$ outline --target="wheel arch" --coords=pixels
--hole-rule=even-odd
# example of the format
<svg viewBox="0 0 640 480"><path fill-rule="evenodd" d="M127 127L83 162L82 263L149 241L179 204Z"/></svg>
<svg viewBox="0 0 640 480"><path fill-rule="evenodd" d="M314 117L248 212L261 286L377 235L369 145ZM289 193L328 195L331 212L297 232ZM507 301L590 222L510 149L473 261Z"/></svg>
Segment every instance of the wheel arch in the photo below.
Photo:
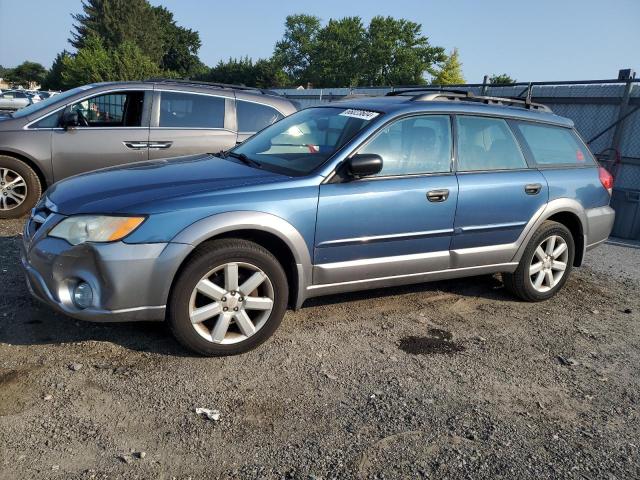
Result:
<svg viewBox="0 0 640 480"><path fill-rule="evenodd" d="M46 173L42 170L41 166L36 161L29 157L23 154L9 150L4 149L0 148L0 156L4 156L11 157L23 162L29 166L36 174L41 184L42 190L43 193L51 183L47 177Z"/></svg>
<svg viewBox="0 0 640 480"><path fill-rule="evenodd" d="M585 210L579 202L573 199L565 198L560 198L549 202L532 218L523 233L523 237L519 241L519 247L513 261L519 261L531 238L543 222L548 220L555 221L564 225L569 229L573 237L575 245L575 253L573 265L579 267L583 261L586 248L586 243L587 222Z"/></svg>
<svg viewBox="0 0 640 480"><path fill-rule="evenodd" d="M312 265L308 247L299 231L284 219L271 214L247 211L237 211L214 215L201 220L189 226L174 237L171 242L176 243L190 244L194 247L181 261L171 282L171 290L175 280L184 266L199 247L207 242L223 238L239 238L252 241L262 246L274 254L285 270L290 287L290 293L289 304L294 308L300 308L306 297L306 288L311 282Z"/></svg>

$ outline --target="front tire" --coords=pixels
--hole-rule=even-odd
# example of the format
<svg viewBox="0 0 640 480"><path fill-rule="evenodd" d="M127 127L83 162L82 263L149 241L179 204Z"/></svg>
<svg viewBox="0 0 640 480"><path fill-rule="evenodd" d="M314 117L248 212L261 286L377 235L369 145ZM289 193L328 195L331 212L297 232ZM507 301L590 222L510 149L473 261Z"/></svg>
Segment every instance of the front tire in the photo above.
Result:
<svg viewBox="0 0 640 480"><path fill-rule="evenodd" d="M286 275L281 265L271 253L260 245L241 239L219 239L211 242L199 248L181 271L174 284L170 298L168 314L168 323L176 339L187 348L205 356L222 356L239 354L254 349L268 339L279 326L286 311L289 293Z"/></svg>
<svg viewBox="0 0 640 480"><path fill-rule="evenodd" d="M19 218L28 212L36 204L42 193L42 187L38 176L30 166L18 159L8 156L0 155L0 219Z"/></svg>
<svg viewBox="0 0 640 480"><path fill-rule="evenodd" d="M571 271L574 260L575 246L573 236L566 226L554 221L545 221L535 233L529 242L515 272L503 274L504 285L510 292L524 300L533 302L547 300L556 294L565 284Z"/></svg>

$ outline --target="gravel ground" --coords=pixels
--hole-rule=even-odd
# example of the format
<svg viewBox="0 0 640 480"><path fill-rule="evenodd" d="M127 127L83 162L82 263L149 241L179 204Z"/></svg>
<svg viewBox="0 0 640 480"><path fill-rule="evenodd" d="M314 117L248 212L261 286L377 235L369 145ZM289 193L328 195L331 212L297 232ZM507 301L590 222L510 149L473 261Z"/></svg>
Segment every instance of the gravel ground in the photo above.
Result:
<svg viewBox="0 0 640 480"><path fill-rule="evenodd" d="M0 469L3 479L42 478L410 478L640 478L640 381L638 366L640 362L640 249L608 245L589 253L587 267L576 270L564 290L550 301L538 304L520 303L505 293L496 277L484 277L330 297L308 302L300 312L289 312L276 336L256 351L241 356L220 359L194 358L176 344L163 324L98 325L78 322L57 314L29 299L18 264L19 221L0 222ZM195 413L197 407L219 410L220 420L210 420Z"/></svg>

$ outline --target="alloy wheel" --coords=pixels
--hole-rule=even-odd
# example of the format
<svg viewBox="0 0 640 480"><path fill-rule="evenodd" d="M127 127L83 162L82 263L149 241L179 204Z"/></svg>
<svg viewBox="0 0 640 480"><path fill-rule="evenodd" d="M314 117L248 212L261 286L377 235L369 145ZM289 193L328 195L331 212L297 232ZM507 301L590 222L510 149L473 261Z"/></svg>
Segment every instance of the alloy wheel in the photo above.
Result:
<svg viewBox="0 0 640 480"><path fill-rule="evenodd" d="M6 168L0 168L0 210L10 210L18 207L27 199L27 185L22 176L13 170Z"/></svg>
<svg viewBox="0 0 640 480"><path fill-rule="evenodd" d="M547 292L556 286L564 277L567 266L569 250L566 241L560 235L551 235L543 240L538 246L535 251L529 267L529 279L534 289L539 292Z"/></svg>
<svg viewBox="0 0 640 480"><path fill-rule="evenodd" d="M274 288L268 276L257 266L242 262L230 262L215 268L202 277L196 285L191 295L189 306L189 316L193 327L199 335L208 341L220 344L231 344L243 341L252 336L263 327L270 315L274 305Z"/></svg>

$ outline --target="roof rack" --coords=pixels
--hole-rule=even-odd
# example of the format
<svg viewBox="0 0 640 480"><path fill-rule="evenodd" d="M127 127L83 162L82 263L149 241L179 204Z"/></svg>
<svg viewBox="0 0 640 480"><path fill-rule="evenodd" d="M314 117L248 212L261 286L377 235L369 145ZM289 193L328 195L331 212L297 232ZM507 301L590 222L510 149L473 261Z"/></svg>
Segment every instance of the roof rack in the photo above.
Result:
<svg viewBox="0 0 640 480"><path fill-rule="evenodd" d="M242 90L271 95L280 95L276 92L268 89L264 89L253 87L215 82L202 81L185 79L159 78L149 78L143 81L146 82L176 84L213 87L215 88L226 89Z"/></svg>
<svg viewBox="0 0 640 480"><path fill-rule="evenodd" d="M508 97L478 96L469 91L459 90L450 90L435 88L417 88L413 89L398 90L387 93L387 96L411 95L410 101L461 101L476 102L491 105L499 105L517 107L533 110L547 112L553 112L550 108L543 104L532 102L529 94L525 99Z"/></svg>

